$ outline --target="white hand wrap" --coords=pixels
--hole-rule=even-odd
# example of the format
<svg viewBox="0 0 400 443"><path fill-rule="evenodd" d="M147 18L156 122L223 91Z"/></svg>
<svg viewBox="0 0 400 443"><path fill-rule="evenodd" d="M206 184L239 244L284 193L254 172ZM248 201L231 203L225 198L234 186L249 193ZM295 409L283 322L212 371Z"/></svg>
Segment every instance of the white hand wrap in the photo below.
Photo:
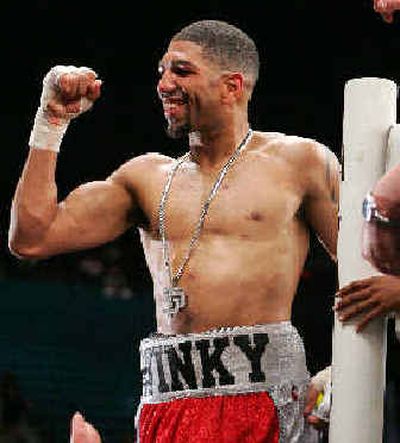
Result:
<svg viewBox="0 0 400 443"><path fill-rule="evenodd" d="M59 117L51 116L48 110L48 103L57 96L59 89L59 80L62 75L72 73L95 72L89 68L85 67L65 66L59 65L52 68L46 75L43 80L43 87L40 100L40 104L35 117L33 128L30 135L29 144L31 148L50 150L55 152L59 152L61 142L71 120L92 107L93 103L92 101L84 97L81 100L79 112L74 113L70 113L63 117Z"/></svg>
<svg viewBox="0 0 400 443"><path fill-rule="evenodd" d="M321 392L325 391L326 387L330 385L331 383L331 366L327 366L327 367L319 372L314 376L311 379L311 383L317 390Z"/></svg>

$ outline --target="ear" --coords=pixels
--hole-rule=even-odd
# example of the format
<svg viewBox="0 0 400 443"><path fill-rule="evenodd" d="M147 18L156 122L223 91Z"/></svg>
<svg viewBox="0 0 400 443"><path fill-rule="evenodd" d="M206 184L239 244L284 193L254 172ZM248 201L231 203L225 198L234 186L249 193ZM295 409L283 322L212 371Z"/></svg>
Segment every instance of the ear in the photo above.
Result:
<svg viewBox="0 0 400 443"><path fill-rule="evenodd" d="M223 82L224 86L224 99L228 101L234 100L235 101L239 99L242 95L244 90L244 77L242 73L234 72L236 73L230 73L224 74Z"/></svg>

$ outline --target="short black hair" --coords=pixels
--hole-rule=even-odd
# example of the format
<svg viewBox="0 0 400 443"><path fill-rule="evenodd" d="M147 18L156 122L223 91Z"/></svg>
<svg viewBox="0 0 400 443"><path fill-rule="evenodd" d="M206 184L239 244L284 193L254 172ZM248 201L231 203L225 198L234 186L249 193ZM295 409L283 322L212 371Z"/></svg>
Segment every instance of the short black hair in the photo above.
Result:
<svg viewBox="0 0 400 443"><path fill-rule="evenodd" d="M172 37L171 41L190 41L197 44L202 47L205 56L222 69L230 71L238 71L243 73L252 91L258 78L259 70L259 54L255 43L247 34L235 26L223 21L217 20L201 20L191 23L182 29Z"/></svg>

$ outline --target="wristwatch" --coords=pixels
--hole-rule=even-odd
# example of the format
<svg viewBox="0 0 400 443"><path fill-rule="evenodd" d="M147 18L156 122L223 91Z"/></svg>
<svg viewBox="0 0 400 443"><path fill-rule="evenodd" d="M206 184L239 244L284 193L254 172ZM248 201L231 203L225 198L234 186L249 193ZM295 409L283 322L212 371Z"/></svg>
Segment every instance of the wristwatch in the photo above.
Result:
<svg viewBox="0 0 400 443"><path fill-rule="evenodd" d="M363 201L362 208L362 213L363 217L366 222L376 222L380 224L384 225L388 227L400 227L400 221L392 220L380 213L377 207L375 198L371 192L369 192Z"/></svg>

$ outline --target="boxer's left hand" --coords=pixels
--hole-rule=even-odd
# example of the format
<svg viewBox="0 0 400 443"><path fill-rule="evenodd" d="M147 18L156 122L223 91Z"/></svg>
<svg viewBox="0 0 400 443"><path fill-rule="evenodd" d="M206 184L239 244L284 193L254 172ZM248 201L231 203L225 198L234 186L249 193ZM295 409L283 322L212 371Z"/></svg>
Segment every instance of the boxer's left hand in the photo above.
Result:
<svg viewBox="0 0 400 443"><path fill-rule="evenodd" d="M304 410L304 415L308 423L312 425L316 429L320 430L328 427L331 404L330 398L331 392L331 366L327 366L311 378L306 395L306 402Z"/></svg>
<svg viewBox="0 0 400 443"><path fill-rule="evenodd" d="M311 383L307 390L306 399L306 405L304 411L304 415L308 423L318 430L327 427L327 422L323 420L319 417L313 414L313 410L316 408L318 399L322 392L320 389L312 384Z"/></svg>
<svg viewBox="0 0 400 443"><path fill-rule="evenodd" d="M338 299L334 309L336 310L341 321L346 321L357 317L356 326L357 332L363 330L368 323L377 317L385 315L393 311L400 311L400 277L387 275L382 276L375 276L361 280L355 281L345 286L338 291L336 295Z"/></svg>
<svg viewBox="0 0 400 443"><path fill-rule="evenodd" d="M98 432L91 424L87 422L82 415L77 411L72 418L70 428L70 443L101 443L101 438Z"/></svg>

